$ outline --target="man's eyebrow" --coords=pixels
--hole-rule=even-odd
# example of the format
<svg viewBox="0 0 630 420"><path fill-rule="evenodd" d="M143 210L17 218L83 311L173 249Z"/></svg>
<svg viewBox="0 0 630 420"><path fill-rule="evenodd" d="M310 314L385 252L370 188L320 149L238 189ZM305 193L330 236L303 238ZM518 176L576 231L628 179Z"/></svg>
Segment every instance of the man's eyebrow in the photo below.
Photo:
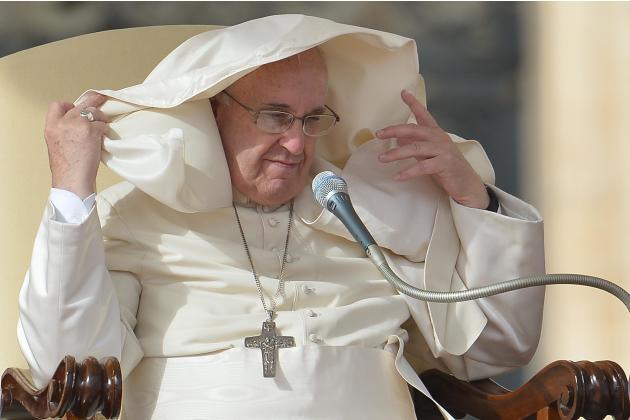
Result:
<svg viewBox="0 0 630 420"><path fill-rule="evenodd" d="M290 109L289 105L281 103L264 103L262 106L266 108L270 108L285 109L289 110Z"/></svg>
<svg viewBox="0 0 630 420"><path fill-rule="evenodd" d="M291 111L291 107L287 104L281 103L266 103L262 105L264 108L268 108L285 110L290 112ZM322 105L308 112L306 115L323 113L328 110L327 109L324 105Z"/></svg>

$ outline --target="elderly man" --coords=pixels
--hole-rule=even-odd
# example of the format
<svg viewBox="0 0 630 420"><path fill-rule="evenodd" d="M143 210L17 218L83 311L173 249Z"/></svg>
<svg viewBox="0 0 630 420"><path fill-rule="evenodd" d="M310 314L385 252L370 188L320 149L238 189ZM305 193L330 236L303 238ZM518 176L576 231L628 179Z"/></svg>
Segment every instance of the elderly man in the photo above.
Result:
<svg viewBox="0 0 630 420"><path fill-rule="evenodd" d="M264 23L294 24L297 32L278 34L279 40L309 39L293 51L220 78L189 92L171 111L151 112L151 118L176 118L166 126L185 126L194 112L209 110L199 125L214 120L224 155L205 168L210 172L226 166L231 205L205 205L203 191L224 191L225 185L202 184L201 193L171 191L179 178L192 185L201 175L186 166L180 171L169 165L179 155L186 163L195 159L192 143L174 141L179 132L170 130L156 142L171 154L163 169L141 162L150 152L128 154L140 166L160 180L157 188L113 161L123 142L108 130L124 132L124 118L145 112L147 104L124 93L87 94L79 104L55 103L50 106L45 130L53 187L20 299L19 340L39 384L47 379L63 354L121 357L125 379L125 413L129 419L266 418L349 419L416 418L406 384L424 390L413 368L439 367L467 379L494 374L526 362L533 353L539 336L542 290L535 290L463 304L429 305L398 294L382 277L340 224L328 214L316 211L307 186L318 169L340 169L324 158L317 138L329 139L346 118L356 118L348 108L338 109L328 101L344 103L336 87L339 67L328 47L344 35L367 32L312 17L269 17ZM396 271L415 285L452 290L484 284L490 280L527 275L542 271L542 224L536 210L494 187L478 173L487 173L477 145L446 135L412 91L402 90L400 97L412 118L395 116L350 152L342 170L358 209ZM100 193L95 201L94 185L100 159L130 180ZM174 52L173 58L204 56L195 39ZM229 33L231 41L241 35L256 40L256 23L245 24ZM160 87L182 81L181 73L166 80L159 65L152 75ZM312 30L332 33L329 43L311 42ZM117 113L107 109L106 100L126 102ZM194 71L193 87L204 78ZM151 135L134 137L138 145ZM128 103L143 105L130 110Z"/></svg>

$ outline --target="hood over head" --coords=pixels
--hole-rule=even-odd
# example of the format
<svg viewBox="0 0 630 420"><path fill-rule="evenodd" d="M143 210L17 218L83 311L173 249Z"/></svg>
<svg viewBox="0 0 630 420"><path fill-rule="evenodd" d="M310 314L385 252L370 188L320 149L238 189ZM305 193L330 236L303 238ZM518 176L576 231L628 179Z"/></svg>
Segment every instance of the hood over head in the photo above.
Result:
<svg viewBox="0 0 630 420"><path fill-rule="evenodd" d="M339 23L320 18L301 15L280 15L261 18L233 26L205 32L188 39L162 60L141 84L118 90L95 90L111 99L101 108L112 119L110 136L105 140L102 160L113 171L160 202L182 212L204 212L231 205L232 188L220 138L208 99L260 66L288 57L318 46L325 59L329 76L329 94L327 102L340 116L341 120L332 132L318 140L317 157L341 169L359 145L375 137L372 132L387 125L406 122L411 114L398 95L402 89L408 89L425 101L424 87L418 75L418 61L415 41L398 35Z"/></svg>

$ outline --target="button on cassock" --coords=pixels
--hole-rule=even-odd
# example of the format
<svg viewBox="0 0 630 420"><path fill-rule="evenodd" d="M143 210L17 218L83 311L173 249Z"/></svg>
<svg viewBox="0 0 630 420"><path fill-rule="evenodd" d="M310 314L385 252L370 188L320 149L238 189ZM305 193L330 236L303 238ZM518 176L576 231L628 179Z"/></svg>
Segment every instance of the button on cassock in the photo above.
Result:
<svg viewBox="0 0 630 420"><path fill-rule="evenodd" d="M316 289L307 285L303 285L302 288L303 292L308 295L315 293Z"/></svg>
<svg viewBox="0 0 630 420"><path fill-rule="evenodd" d="M309 340L314 343L320 343L322 342L322 338L319 336L313 333L309 335Z"/></svg>

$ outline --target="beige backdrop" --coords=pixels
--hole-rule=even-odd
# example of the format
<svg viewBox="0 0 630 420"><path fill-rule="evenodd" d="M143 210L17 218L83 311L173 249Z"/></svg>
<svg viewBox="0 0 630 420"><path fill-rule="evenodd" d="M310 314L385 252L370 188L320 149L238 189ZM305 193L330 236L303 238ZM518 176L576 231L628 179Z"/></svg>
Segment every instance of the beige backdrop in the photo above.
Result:
<svg viewBox="0 0 630 420"><path fill-rule="evenodd" d="M29 49L0 59L0 179L0 195L2 202L0 206L0 265L2 272L0 279L0 373L8 366L26 367L18 347L16 336L18 291L29 263L33 242L50 187L47 152L43 137L44 121L48 103L55 100L73 101L88 88L104 88L117 89L141 82L161 59L184 40L211 27L205 26L163 26L110 31L86 35ZM115 176L102 164L98 181L98 190L116 181Z"/></svg>
<svg viewBox="0 0 630 420"><path fill-rule="evenodd" d="M540 208L545 218L547 272L574 272L599 276L615 282L628 290L630 284L630 3L578 3L544 2L531 5L524 29L527 33L524 62L525 133L522 150L526 197ZM542 341L530 370L536 370L555 359L590 360L614 359L630 374L630 315L616 298L597 290L571 286L550 286L547 293Z"/></svg>

